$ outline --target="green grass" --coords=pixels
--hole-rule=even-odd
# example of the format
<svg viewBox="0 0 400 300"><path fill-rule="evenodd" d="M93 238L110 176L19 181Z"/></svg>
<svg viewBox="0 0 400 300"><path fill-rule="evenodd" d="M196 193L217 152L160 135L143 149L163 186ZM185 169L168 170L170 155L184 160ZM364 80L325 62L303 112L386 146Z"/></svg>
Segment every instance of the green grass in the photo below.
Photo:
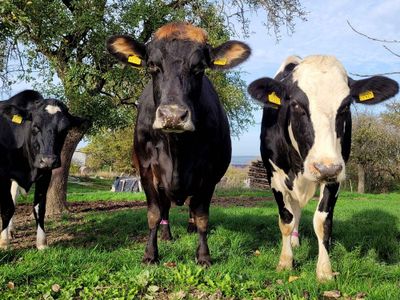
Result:
<svg viewBox="0 0 400 300"><path fill-rule="evenodd" d="M135 193L125 192L112 192L110 191L113 180L109 179L89 178L82 177L79 182L68 182L68 188L67 201L74 202L99 201L145 201L145 196L144 192ZM220 197L259 197L272 196L271 191L253 190L244 188L228 189L218 188L215 193L215 196ZM34 186L26 196L21 195L18 200L18 203L27 203L29 204L33 202Z"/></svg>
<svg viewBox="0 0 400 300"><path fill-rule="evenodd" d="M345 192L340 195L335 211L331 259L334 270L340 273L334 281L323 284L317 282L315 274L317 244L312 225L313 215L317 202L312 200L304 210L300 227L301 245L295 252L296 268L292 271L276 272L275 267L278 261L280 249L280 235L277 223L277 209L274 202L263 202L255 207L212 207L209 243L214 265L207 269L199 268L193 260L198 236L186 234L187 207L172 208L170 221L175 242L159 242L160 264L156 266L147 266L140 263L144 250L147 231L146 210L125 210L113 212L95 212L78 216L66 216L60 221L48 221L48 231L71 234L73 239L56 242L48 250L40 252L33 249L15 250L0 253L0 299L139 299L160 299L167 294L178 299L194 299L202 294L206 300L219 295L226 298L247 299L258 297L266 299L302 299L306 293L310 299L322 299L323 291L338 290L346 297L354 297L360 292L367 292L367 299L400 299L400 194L376 195L358 195ZM53 284L60 284L61 290L55 293L51 288ZM292 275L300 277L289 284L288 279ZM16 284L14 289L7 288L8 281ZM175 262L177 267L168 267L163 264ZM253 255L257 249L261 252L259 256Z"/></svg>

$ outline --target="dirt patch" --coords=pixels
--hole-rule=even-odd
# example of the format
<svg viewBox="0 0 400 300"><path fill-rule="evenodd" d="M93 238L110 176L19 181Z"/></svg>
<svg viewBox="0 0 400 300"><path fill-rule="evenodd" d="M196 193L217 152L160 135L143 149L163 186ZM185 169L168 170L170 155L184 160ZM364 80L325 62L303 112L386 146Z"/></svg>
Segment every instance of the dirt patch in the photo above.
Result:
<svg viewBox="0 0 400 300"><path fill-rule="evenodd" d="M75 233L70 231L70 228L76 228L76 226L84 222L84 215L89 212L104 211L115 211L129 209L142 209L146 208L146 202L140 201L93 201L91 202L71 202L68 207L71 213L68 216L68 225L62 224L61 218L55 219L51 228L47 232L48 244L53 244L74 239ZM17 205L14 219L16 231L12 243L12 248L16 249L27 248L33 248L36 240L35 223L32 212L33 206L29 204L21 204ZM258 205L264 201L272 201L273 197L214 197L212 201L212 206L233 207L233 206L248 207L253 207ZM47 220L46 224L50 224Z"/></svg>

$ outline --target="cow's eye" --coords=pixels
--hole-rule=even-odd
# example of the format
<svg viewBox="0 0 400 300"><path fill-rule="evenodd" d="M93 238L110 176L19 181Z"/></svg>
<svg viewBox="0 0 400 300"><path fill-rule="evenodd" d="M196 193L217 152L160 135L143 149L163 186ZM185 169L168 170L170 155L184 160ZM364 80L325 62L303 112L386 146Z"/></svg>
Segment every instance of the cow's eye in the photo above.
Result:
<svg viewBox="0 0 400 300"><path fill-rule="evenodd" d="M159 66L152 62L149 62L148 65L148 71L151 73L156 73L160 71L161 70Z"/></svg>
<svg viewBox="0 0 400 300"><path fill-rule="evenodd" d="M204 72L205 67L203 63L198 63L200 64L193 65L191 68L191 72L196 75L201 73Z"/></svg>
<svg viewBox="0 0 400 300"><path fill-rule="evenodd" d="M298 113L305 114L305 110L304 109L298 102L294 101L291 104L292 107L294 111Z"/></svg>
<svg viewBox="0 0 400 300"><path fill-rule="evenodd" d="M32 134L35 135L36 135L40 132L40 128L39 127L34 125L32 128Z"/></svg>

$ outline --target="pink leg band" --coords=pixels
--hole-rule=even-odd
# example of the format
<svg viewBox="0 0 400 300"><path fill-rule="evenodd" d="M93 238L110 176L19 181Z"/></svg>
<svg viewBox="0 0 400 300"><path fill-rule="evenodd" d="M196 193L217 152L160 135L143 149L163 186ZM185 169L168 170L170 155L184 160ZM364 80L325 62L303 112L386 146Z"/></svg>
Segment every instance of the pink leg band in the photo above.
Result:
<svg viewBox="0 0 400 300"><path fill-rule="evenodd" d="M292 234L292 236L297 237L299 237L299 233L297 231L293 231Z"/></svg>
<svg viewBox="0 0 400 300"><path fill-rule="evenodd" d="M160 223L160 225L168 225L169 224L168 220L166 220L162 219Z"/></svg>

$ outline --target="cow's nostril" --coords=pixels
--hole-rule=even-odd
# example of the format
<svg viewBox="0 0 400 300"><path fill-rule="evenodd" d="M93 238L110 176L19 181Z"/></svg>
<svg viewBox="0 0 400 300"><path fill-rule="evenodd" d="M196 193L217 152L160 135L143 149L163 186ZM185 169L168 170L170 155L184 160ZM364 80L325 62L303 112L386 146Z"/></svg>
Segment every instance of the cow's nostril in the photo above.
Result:
<svg viewBox="0 0 400 300"><path fill-rule="evenodd" d="M182 122L183 122L187 120L189 116L189 110L186 110L181 114L180 119Z"/></svg>

